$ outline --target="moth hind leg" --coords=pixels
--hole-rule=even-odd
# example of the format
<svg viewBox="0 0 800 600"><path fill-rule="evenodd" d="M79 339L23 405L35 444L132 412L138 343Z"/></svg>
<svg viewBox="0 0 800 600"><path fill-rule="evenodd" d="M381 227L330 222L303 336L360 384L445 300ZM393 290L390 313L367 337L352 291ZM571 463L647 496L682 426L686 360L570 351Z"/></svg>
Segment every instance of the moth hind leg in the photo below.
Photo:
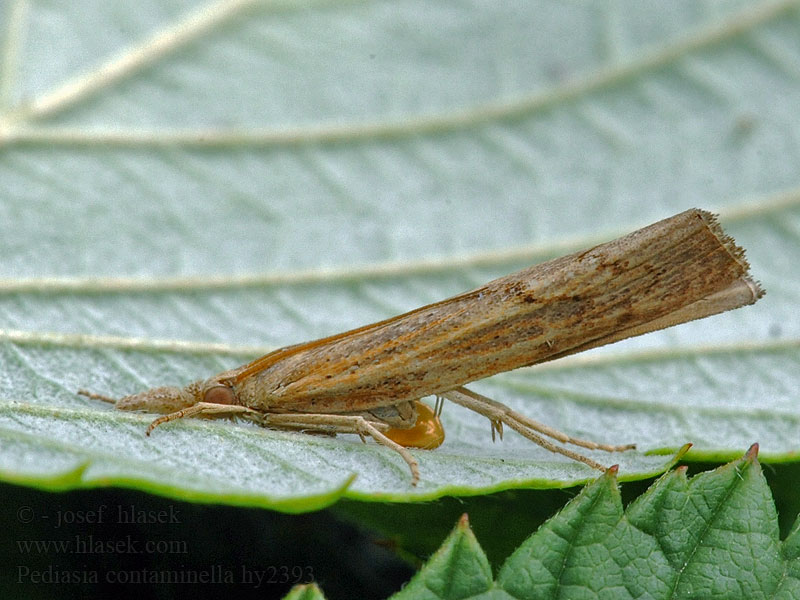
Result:
<svg viewBox="0 0 800 600"><path fill-rule="evenodd" d="M604 466L581 454L554 444L542 436L549 437L565 444L570 444L592 450L603 450L609 452L617 452L636 448L634 444L620 445L608 445L573 437L514 411L501 403L462 387L439 394L449 400L476 412L488 418L491 423L493 440L496 432L502 440L503 424L507 425L528 439L550 451L567 457L602 471L607 470Z"/></svg>

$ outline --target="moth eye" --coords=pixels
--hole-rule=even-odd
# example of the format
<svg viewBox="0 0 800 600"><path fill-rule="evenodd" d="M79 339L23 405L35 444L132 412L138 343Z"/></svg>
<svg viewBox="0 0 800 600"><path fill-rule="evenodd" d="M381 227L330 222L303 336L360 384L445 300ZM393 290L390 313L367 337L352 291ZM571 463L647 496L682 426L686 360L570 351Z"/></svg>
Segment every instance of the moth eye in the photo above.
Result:
<svg viewBox="0 0 800 600"><path fill-rule="evenodd" d="M215 404L219 404L228 405L235 404L235 396L231 388L219 385L220 386L215 386L205 391L204 396L204 402Z"/></svg>

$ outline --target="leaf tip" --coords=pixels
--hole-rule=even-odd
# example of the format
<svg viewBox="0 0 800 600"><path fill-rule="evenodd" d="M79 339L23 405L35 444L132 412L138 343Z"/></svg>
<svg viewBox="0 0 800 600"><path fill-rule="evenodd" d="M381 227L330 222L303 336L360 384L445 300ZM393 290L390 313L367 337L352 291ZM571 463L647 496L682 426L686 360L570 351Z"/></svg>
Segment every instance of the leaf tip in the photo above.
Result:
<svg viewBox="0 0 800 600"><path fill-rule="evenodd" d="M469 529L469 520L468 513L463 513L459 519L457 527L460 528L465 529Z"/></svg>
<svg viewBox="0 0 800 600"><path fill-rule="evenodd" d="M753 443L750 447L745 454L745 458L749 460L756 460L758 456L759 448L759 443Z"/></svg>

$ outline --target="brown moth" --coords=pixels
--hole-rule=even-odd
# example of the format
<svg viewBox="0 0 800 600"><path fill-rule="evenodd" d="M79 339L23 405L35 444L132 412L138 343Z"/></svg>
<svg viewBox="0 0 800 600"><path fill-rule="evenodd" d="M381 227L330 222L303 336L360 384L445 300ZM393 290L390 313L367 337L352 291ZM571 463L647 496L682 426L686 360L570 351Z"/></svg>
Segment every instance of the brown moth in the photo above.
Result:
<svg viewBox="0 0 800 600"><path fill-rule="evenodd" d="M353 433L370 437L399 453L411 469L413 486L419 481L418 463L406 447L435 448L445 437L438 418L443 398L486 416L491 421L492 437L508 426L542 447L602 470L602 464L544 438L589 449L623 451L634 445L606 445L574 438L535 421L502 404L462 387L467 383L506 371L544 362L631 337L754 303L765 292L749 275L744 253L705 210L692 209L601 245L530 267L470 291L389 319L318 340L281 348L245 365L183 387L160 387L116 400L81 390L81 394L115 403L118 409L165 413L150 424L147 435L158 425L189 416L238 416L270 428L326 433ZM417 401L423 396L438 396L435 411Z"/></svg>

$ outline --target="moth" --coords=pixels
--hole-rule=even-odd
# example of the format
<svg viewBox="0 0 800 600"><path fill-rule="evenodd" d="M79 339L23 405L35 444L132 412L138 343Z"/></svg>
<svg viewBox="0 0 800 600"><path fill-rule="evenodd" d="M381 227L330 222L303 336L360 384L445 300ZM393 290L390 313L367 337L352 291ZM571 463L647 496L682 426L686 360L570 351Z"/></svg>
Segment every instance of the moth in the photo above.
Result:
<svg viewBox="0 0 800 600"><path fill-rule="evenodd" d="M765 294L759 283L751 279L743 251L721 228L713 214L693 208L609 242L504 276L476 289L385 320L325 338L281 348L244 365L182 387L159 387L116 400L81 390L82 395L115 403L117 409L164 413L147 427L148 436L155 427L183 417L239 417L269 428L329 434L350 433L371 439L398 452L410 468L412 486L420 479L418 463L407 447L431 449L441 444L445 435L439 419L443 398L489 418L493 440L506 425L540 446L603 471L605 466L561 444L611 452L634 448L634 444L612 445L575 438L525 416L496 401L465 388L465 384L499 373L548 361L638 335L752 304ZM419 401L424 396L437 396L434 410Z"/></svg>

